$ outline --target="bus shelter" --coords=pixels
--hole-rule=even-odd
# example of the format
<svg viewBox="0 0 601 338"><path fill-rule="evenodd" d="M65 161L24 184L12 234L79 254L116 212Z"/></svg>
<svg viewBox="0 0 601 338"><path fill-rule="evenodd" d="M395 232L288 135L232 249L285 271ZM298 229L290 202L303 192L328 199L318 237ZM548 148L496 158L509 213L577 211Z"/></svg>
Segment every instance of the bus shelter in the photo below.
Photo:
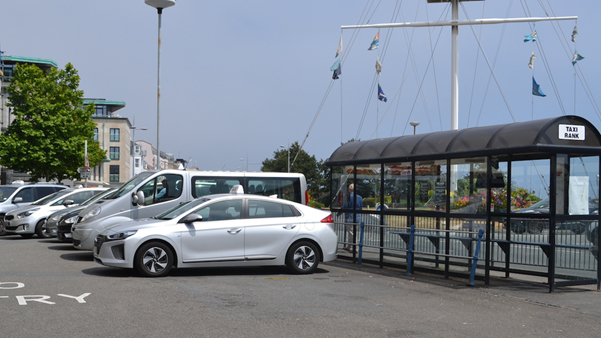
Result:
<svg viewBox="0 0 601 338"><path fill-rule="evenodd" d="M588 121L576 115L532 121L347 143L335 150L327 162L331 169L331 209L336 218L339 241L344 245L362 248L363 261L373 261L383 265L444 272L445 276L464 275L475 267L479 278L489 285L491 273L507 277L517 274L547 277L551 293L556 286L594 284L599 290L601 277L598 257L600 170L601 140L599 131ZM476 251L477 232L483 229L482 248ZM408 235L413 224L415 231Z"/></svg>

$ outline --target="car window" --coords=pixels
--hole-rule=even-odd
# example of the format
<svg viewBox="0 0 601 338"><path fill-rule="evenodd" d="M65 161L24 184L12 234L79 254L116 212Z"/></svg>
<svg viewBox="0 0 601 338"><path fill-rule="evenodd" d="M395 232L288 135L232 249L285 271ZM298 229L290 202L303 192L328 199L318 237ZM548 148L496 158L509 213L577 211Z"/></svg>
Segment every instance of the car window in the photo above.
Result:
<svg viewBox="0 0 601 338"><path fill-rule="evenodd" d="M14 193L17 188L15 187L0 187L0 202L4 202L5 201Z"/></svg>
<svg viewBox="0 0 601 338"><path fill-rule="evenodd" d="M35 187L33 188L35 191L36 197L34 198L39 199L55 192L59 190L55 190L55 187Z"/></svg>
<svg viewBox="0 0 601 338"><path fill-rule="evenodd" d="M284 204L276 202L255 200L249 200L248 204L249 206L249 218L263 218L286 217L294 217L295 214L289 205Z"/></svg>
<svg viewBox="0 0 601 338"><path fill-rule="evenodd" d="M22 198L22 202L33 202L34 200L33 192L32 188L27 187L29 188L24 188L19 191L15 196L16 197L20 197Z"/></svg>
<svg viewBox="0 0 601 338"><path fill-rule="evenodd" d="M158 176L148 182L138 190L143 192L145 197L144 201L144 205L150 205L167 201L179 198L182 194L183 189L182 185L183 181L183 177L181 175L171 174Z"/></svg>
<svg viewBox="0 0 601 338"><path fill-rule="evenodd" d="M207 177L192 177L192 195L196 198L212 194L229 193L231 189L234 185L241 185L242 183L240 178L232 177L227 178Z"/></svg>
<svg viewBox="0 0 601 338"><path fill-rule="evenodd" d="M54 206L63 204L66 200L72 200L74 204L80 204L90 198L94 195L94 191L87 190L85 191L80 191L75 193L68 196L66 196L58 200L52 204Z"/></svg>
<svg viewBox="0 0 601 338"><path fill-rule="evenodd" d="M217 221L239 219L241 218L242 199L236 199L234 200L229 200L216 202L211 204L195 212L203 217L203 222L208 221Z"/></svg>

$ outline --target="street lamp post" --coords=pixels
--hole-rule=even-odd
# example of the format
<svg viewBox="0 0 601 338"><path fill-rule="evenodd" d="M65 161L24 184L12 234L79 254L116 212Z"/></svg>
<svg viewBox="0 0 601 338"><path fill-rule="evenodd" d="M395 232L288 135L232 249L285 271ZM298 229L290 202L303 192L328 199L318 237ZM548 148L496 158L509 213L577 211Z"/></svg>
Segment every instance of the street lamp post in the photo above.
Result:
<svg viewBox="0 0 601 338"><path fill-rule="evenodd" d="M421 123L417 121L412 121L414 122L410 122L410 126L411 124L414 128L414 135L416 135L416 127Z"/></svg>
<svg viewBox="0 0 601 338"><path fill-rule="evenodd" d="M133 145L130 150L131 157L130 157L134 162L134 163L130 163L131 169L131 176L132 178L135 174L135 153L136 142L135 133L136 129L139 129L143 131L147 130L147 128L139 128L135 126L131 126L130 128L132 131L132 141ZM134 119L134 125L135 123L135 117Z"/></svg>
<svg viewBox="0 0 601 338"><path fill-rule="evenodd" d="M286 155L288 155L287 164L287 172L290 173L290 148L288 144L287 150L288 154ZM280 148L287 148L283 145L280 145Z"/></svg>
<svg viewBox="0 0 601 338"><path fill-rule="evenodd" d="M170 7L176 4L176 0L145 0L146 4L157 9L158 17L158 56L157 79L157 139L156 143L157 151L157 161L158 167L160 170L160 96L161 98L160 89L160 68L161 46L161 21L162 9Z"/></svg>

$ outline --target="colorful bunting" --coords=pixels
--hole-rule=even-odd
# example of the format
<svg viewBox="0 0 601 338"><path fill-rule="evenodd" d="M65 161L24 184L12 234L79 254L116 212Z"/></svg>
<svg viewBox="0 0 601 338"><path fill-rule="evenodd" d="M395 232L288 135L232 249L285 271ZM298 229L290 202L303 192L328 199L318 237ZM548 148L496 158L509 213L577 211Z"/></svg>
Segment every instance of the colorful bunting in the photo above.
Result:
<svg viewBox="0 0 601 338"><path fill-rule="evenodd" d="M382 65L379 60L379 59L378 57L376 63L375 68L378 75L381 75Z"/></svg>
<svg viewBox="0 0 601 338"><path fill-rule="evenodd" d="M335 70L339 67L340 63L341 60L339 59L338 58L332 66L331 66L330 70L333 71Z"/></svg>
<svg viewBox="0 0 601 338"><path fill-rule="evenodd" d="M540 87L535 80L534 77L532 77L533 85L532 91L533 95L538 96L544 97L546 96L540 89Z"/></svg>
<svg viewBox="0 0 601 338"><path fill-rule="evenodd" d="M368 50L374 50L378 48L379 42L379 31L374 38Z"/></svg>
<svg viewBox="0 0 601 338"><path fill-rule="evenodd" d="M530 34L525 36L524 42L526 42L530 41L535 42L538 36L537 35L536 29L534 26L533 32Z"/></svg>
<svg viewBox="0 0 601 338"><path fill-rule="evenodd" d="M533 52L530 58L530 60L528 64L529 68L533 69L534 65L534 59L538 58L537 57Z"/></svg>
<svg viewBox="0 0 601 338"><path fill-rule="evenodd" d="M341 35L339 45L335 56L336 58L342 53L343 49L343 38L341 33Z"/></svg>
<svg viewBox="0 0 601 338"><path fill-rule="evenodd" d="M572 63L574 67L576 63L581 60L585 58L581 55L575 50L575 52L573 56Z"/></svg>
<svg viewBox="0 0 601 338"><path fill-rule="evenodd" d="M387 102L387 98L385 94L383 92L381 87L379 83L378 84L378 100L385 102Z"/></svg>
<svg viewBox="0 0 601 338"><path fill-rule="evenodd" d="M576 36L578 35L578 31L577 26L575 26L573 31L572 34L571 38L572 42L576 43Z"/></svg>
<svg viewBox="0 0 601 338"><path fill-rule="evenodd" d="M333 70L333 74L332 79L337 80L335 79L339 79L339 77L341 74L341 68L340 59L338 59L332 67L331 70ZM332 69L335 65L337 67L333 69Z"/></svg>

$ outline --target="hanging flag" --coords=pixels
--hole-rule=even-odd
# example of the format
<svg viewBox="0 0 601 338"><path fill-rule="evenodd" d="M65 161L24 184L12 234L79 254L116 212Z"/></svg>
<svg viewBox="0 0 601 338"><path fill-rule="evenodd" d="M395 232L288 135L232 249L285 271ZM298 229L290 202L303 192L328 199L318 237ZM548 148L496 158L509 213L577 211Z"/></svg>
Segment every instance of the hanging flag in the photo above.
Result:
<svg viewBox="0 0 601 338"><path fill-rule="evenodd" d="M382 65L379 60L379 59L378 57L376 63L375 68L378 75L381 75Z"/></svg>
<svg viewBox="0 0 601 338"><path fill-rule="evenodd" d="M533 86L532 91L533 95L538 96L544 97L546 96L540 89L540 87L535 80L533 76L532 78L533 82Z"/></svg>
<svg viewBox="0 0 601 338"><path fill-rule="evenodd" d="M339 75L341 75L341 65L339 60L334 64L336 65L337 63L337 68L333 70L333 74L332 79L335 79L333 80L339 79Z"/></svg>
<svg viewBox="0 0 601 338"><path fill-rule="evenodd" d="M374 38L368 50L374 50L378 48L379 42L379 31Z"/></svg>
<svg viewBox="0 0 601 338"><path fill-rule="evenodd" d="M585 58L581 55L575 50L575 52L573 56L572 63L574 67L576 63L581 60Z"/></svg>
<svg viewBox="0 0 601 338"><path fill-rule="evenodd" d="M378 100L385 102L387 102L387 98L385 94L383 92L379 83L378 84Z"/></svg>
<svg viewBox="0 0 601 338"><path fill-rule="evenodd" d="M537 38L537 34L535 26L532 33L528 35L525 35L524 43L530 41L535 42Z"/></svg>
<svg viewBox="0 0 601 338"><path fill-rule="evenodd" d="M337 69L339 67L340 63L341 60L339 59L337 59L335 63L331 66L330 70L333 71Z"/></svg>
<svg viewBox="0 0 601 338"><path fill-rule="evenodd" d="M528 64L529 68L533 69L534 65L534 59L538 58L537 57L533 52L530 58L530 60Z"/></svg>
<svg viewBox="0 0 601 338"><path fill-rule="evenodd" d="M342 32L341 35L339 45L335 56L336 58L342 53L343 47L343 43Z"/></svg>
<svg viewBox="0 0 601 338"><path fill-rule="evenodd" d="M572 37L571 39L575 44L576 40L576 36L578 35L578 31L577 26L575 26L573 31L572 33Z"/></svg>

